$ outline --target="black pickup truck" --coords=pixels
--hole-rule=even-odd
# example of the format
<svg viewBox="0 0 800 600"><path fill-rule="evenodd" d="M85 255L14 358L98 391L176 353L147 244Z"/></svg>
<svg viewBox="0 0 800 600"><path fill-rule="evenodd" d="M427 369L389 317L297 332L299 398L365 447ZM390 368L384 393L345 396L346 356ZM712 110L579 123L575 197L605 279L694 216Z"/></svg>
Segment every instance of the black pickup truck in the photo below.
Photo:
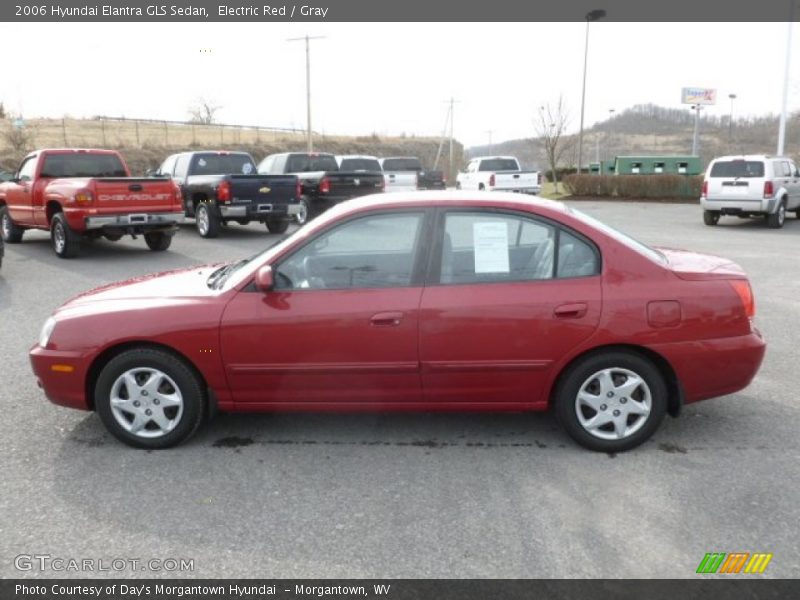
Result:
<svg viewBox="0 0 800 600"><path fill-rule="evenodd" d="M294 174L300 179L302 190L300 201L302 207L295 218L301 224L340 202L357 197L384 191L384 178L381 172L348 171L340 170L334 154L325 153L282 153L268 156L258 165L258 173L265 175L277 175Z"/></svg>
<svg viewBox="0 0 800 600"><path fill-rule="evenodd" d="M380 159L381 166L385 173L417 172L417 188L421 190L442 190L446 189L446 181L442 170L425 170L422 165L421 161L415 157L389 157Z"/></svg>
<svg viewBox="0 0 800 600"><path fill-rule="evenodd" d="M244 225L254 221L265 224L270 233L284 233L291 220L302 209L299 200L301 191L299 179L291 175L258 175L253 157L244 152L210 151L196 151L170 155L156 171L147 174L170 177L182 188L185 216L195 218L198 233L205 238L217 237L221 225L233 221Z"/></svg>

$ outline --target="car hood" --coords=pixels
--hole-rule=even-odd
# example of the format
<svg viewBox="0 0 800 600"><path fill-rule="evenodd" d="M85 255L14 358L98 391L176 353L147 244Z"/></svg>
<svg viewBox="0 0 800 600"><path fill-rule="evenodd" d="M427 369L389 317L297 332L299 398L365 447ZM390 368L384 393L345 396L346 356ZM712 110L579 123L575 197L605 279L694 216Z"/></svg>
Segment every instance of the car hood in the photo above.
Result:
<svg viewBox="0 0 800 600"><path fill-rule="evenodd" d="M656 249L663 254L667 260L669 268L680 278L690 280L701 280L718 278L729 279L739 279L746 278L746 273L738 264L726 258L715 255L660 247Z"/></svg>
<svg viewBox="0 0 800 600"><path fill-rule="evenodd" d="M217 264L168 271L141 276L95 288L77 295L64 304L61 308L66 309L106 302L115 303L129 301L144 303L151 301L162 303L172 301L189 301L218 295L220 291L210 289L206 284L208 276L221 265Z"/></svg>

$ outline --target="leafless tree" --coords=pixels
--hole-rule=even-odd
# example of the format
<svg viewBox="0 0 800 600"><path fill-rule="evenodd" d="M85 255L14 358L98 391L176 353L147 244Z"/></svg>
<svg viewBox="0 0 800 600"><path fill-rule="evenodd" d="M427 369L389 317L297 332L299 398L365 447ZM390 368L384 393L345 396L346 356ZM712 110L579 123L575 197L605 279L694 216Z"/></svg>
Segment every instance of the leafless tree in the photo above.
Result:
<svg viewBox="0 0 800 600"><path fill-rule="evenodd" d="M11 117L0 133L0 137L11 150L16 157L20 157L34 148L35 134L35 128L25 123L21 117L16 119Z"/></svg>
<svg viewBox="0 0 800 600"><path fill-rule="evenodd" d="M213 104L213 103L205 98L199 97L197 101L196 105L189 110L190 118L191 122L202 124L213 124L216 118L216 114L222 106Z"/></svg>
<svg viewBox="0 0 800 600"><path fill-rule="evenodd" d="M555 191L558 194L558 186L557 169L568 150L574 145L573 141L566 133L569 122L569 112L561 95L555 104L548 103L539 108L537 118L534 119L534 126L539 139L543 146L550 169Z"/></svg>

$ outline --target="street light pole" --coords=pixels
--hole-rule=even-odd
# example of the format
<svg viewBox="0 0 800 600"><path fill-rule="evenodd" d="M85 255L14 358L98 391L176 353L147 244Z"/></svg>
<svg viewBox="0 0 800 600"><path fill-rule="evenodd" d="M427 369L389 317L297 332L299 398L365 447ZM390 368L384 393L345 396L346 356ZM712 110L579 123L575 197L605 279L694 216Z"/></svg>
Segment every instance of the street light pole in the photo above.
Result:
<svg viewBox="0 0 800 600"><path fill-rule="evenodd" d="M737 97L737 95L733 93L728 95L730 102L729 128L729 152L733 152L733 105L734 101Z"/></svg>
<svg viewBox="0 0 800 600"><path fill-rule="evenodd" d="M583 78L582 85L581 108L578 148L578 158L577 171L580 175L582 167L582 156L583 136L585 105L586 79L587 75L588 54L589 32L589 26L590 22L600 20L606 16L606 11L602 9L596 9L589 12L585 15L586 24L585 37L584 57Z"/></svg>
<svg viewBox="0 0 800 600"><path fill-rule="evenodd" d="M790 0L790 15L787 33L787 41L785 62L784 83L783 90L782 109L780 119L777 149L777 155L782 157L784 153L788 95L789 88L791 49L792 29L794 17L794 0Z"/></svg>
<svg viewBox="0 0 800 600"><path fill-rule="evenodd" d="M692 149L692 156L698 156L699 148L699 118L701 107L699 103L692 106L692 109L695 110L695 118L693 138Z"/></svg>
<svg viewBox="0 0 800 600"><path fill-rule="evenodd" d="M299 38L291 38L286 41L305 41L306 61L306 80L307 102L307 150L309 153L313 152L312 123L311 125L311 101L310 78L310 40L318 39L322 39L326 36L317 36L311 37L307 35Z"/></svg>

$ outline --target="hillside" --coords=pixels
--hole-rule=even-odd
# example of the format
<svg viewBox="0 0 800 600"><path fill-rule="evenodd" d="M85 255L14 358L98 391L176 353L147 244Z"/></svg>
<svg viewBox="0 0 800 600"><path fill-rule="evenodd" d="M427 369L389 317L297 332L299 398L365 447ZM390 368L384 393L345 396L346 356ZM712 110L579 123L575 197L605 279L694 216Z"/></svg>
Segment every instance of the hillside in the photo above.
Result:
<svg viewBox="0 0 800 600"><path fill-rule="evenodd" d="M304 151L307 145L304 132L277 129L122 119L95 118L91 119L27 119L23 127L18 127L9 119L0 120L0 169L14 171L22 157L32 149L46 147L83 147L118 149L125 157L133 173L140 176L148 168L158 166L169 154L185 150L219 149L249 151L258 162L268 154L287 151ZM376 135L357 137L314 135L314 147L316 151L338 154L363 154L381 156L418 156L426 167L432 169L439 145L439 139L414 137L383 138ZM454 164L458 167L463 163L463 147L457 141L454 145ZM439 162L439 169L446 169L449 161L446 144Z"/></svg>
<svg viewBox="0 0 800 600"><path fill-rule="evenodd" d="M584 131L584 162L595 162L598 148L600 159L606 161L618 155L685 154L691 153L694 122L693 113L687 109L675 109L649 105L638 105L624 111ZM779 118L776 114L753 118L734 118L733 127L729 128L729 117L707 117L701 115L699 143L701 157L705 163L715 156L731 153L775 153ZM547 164L541 142L534 137L493 144L491 150L487 145L467 148L467 157L485 154L505 154L518 156L526 168L546 168ZM792 113L787 122L786 154L800 158L800 112ZM577 161L577 152L575 148L567 154L569 163L561 166L574 166ZM576 146L577 134L569 139Z"/></svg>

